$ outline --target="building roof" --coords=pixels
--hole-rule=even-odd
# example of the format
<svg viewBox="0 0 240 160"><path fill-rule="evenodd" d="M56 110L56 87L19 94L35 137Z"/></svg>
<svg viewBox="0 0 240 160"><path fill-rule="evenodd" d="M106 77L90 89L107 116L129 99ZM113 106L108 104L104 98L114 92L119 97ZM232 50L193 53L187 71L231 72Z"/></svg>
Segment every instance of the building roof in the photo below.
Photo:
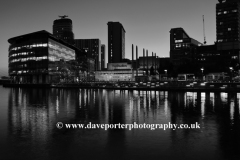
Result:
<svg viewBox="0 0 240 160"><path fill-rule="evenodd" d="M26 34L18 36L8 39L8 42L11 44L15 42L17 40L21 39L25 37L28 37L29 35L29 37L36 34L43 34L50 35L52 34L44 30L40 30L42 31L38 31Z"/></svg>
<svg viewBox="0 0 240 160"><path fill-rule="evenodd" d="M40 30L42 31L38 31L22 35L18 36L8 39L8 42L11 44L15 43L16 41L26 38L30 37L29 38L35 35L45 35L56 41L61 43L75 50L78 49L76 50L81 50L76 47L70 44L65 41L55 37L49 32L48 32L45 30Z"/></svg>
<svg viewBox="0 0 240 160"><path fill-rule="evenodd" d="M115 24L113 23L121 25L122 29L125 31L123 32L126 32L123 26L120 22L114 22L110 21L106 24L110 25L108 24Z"/></svg>

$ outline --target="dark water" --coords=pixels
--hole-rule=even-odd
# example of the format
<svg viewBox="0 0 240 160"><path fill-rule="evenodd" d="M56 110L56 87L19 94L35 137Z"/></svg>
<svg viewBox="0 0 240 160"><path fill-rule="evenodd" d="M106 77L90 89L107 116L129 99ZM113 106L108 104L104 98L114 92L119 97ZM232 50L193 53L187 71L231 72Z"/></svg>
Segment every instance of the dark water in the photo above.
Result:
<svg viewBox="0 0 240 160"><path fill-rule="evenodd" d="M211 160L240 159L240 93L217 93L189 92L133 91L94 90L76 89L77 90L51 89L47 90L41 89L12 89L0 87L0 158L4 160L11 159L38 160L53 160L64 159L68 160L97 159L147 159L170 160L174 159L181 160ZM57 122L69 123L86 124L90 122L94 124L132 124L135 122L138 124L168 124L169 122L175 124L193 124L199 122L201 129L169 129L165 130L161 129L152 130L148 129L110 129L106 131L103 129L67 129L65 128L59 129L55 126Z"/></svg>

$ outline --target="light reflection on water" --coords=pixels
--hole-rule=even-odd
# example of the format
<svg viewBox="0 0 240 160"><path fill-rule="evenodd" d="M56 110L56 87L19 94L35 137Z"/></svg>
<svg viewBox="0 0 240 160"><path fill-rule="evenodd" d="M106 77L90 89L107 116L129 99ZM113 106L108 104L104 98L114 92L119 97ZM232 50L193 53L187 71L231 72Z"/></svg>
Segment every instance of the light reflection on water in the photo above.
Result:
<svg viewBox="0 0 240 160"><path fill-rule="evenodd" d="M156 91L146 91L98 90L78 89L74 90L54 89L45 90L43 89L10 89L0 88L0 95L5 95L6 101L0 101L0 114L2 118L1 126L7 130L7 134L0 134L0 139L6 139L0 142L4 144L4 148L0 148L5 158L14 159L18 157L25 159L67 159L71 153L72 159L94 159L98 158L111 159L180 159L217 159L239 158L240 138L240 93L232 93L178 92ZM139 124L147 123L150 124L191 124L200 123L201 129L188 129L168 130L157 129L152 131L148 129L134 129L130 131L126 129L107 130L109 131L98 129L64 129L59 130L55 126L57 122L70 123L82 123L87 124L90 122L96 124L131 124L135 122Z"/></svg>

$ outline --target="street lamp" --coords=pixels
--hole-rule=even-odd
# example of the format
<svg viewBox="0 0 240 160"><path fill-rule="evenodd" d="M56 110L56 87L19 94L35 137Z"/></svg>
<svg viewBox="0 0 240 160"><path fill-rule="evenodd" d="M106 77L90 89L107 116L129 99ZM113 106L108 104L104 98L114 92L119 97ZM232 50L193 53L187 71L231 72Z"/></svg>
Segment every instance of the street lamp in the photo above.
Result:
<svg viewBox="0 0 240 160"><path fill-rule="evenodd" d="M202 80L204 80L204 78L203 74L204 68L201 68L202 74Z"/></svg>
<svg viewBox="0 0 240 160"><path fill-rule="evenodd" d="M232 73L233 67L229 67L231 73L230 75L231 77L230 76L230 81L232 81Z"/></svg>
<svg viewBox="0 0 240 160"><path fill-rule="evenodd" d="M201 68L202 73L203 75L203 72L204 68Z"/></svg>
<svg viewBox="0 0 240 160"><path fill-rule="evenodd" d="M166 80L167 78L167 70L164 70L166 75Z"/></svg>

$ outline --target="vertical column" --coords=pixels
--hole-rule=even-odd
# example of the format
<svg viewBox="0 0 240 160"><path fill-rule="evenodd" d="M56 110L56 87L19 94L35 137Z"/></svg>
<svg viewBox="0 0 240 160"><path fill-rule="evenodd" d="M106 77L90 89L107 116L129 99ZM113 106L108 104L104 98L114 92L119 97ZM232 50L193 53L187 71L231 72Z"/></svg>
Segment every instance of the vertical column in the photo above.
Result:
<svg viewBox="0 0 240 160"><path fill-rule="evenodd" d="M138 76L138 47L136 45L136 76Z"/></svg>
<svg viewBox="0 0 240 160"><path fill-rule="evenodd" d="M133 65L134 59L134 45L132 43L132 81L134 77L134 69Z"/></svg>
<svg viewBox="0 0 240 160"><path fill-rule="evenodd" d="M148 49L146 52L147 65L147 76L148 74Z"/></svg>
<svg viewBox="0 0 240 160"><path fill-rule="evenodd" d="M157 73L156 70L157 72L157 63L156 52L155 55L155 73ZM158 74L156 74L156 75L157 75Z"/></svg>
<svg viewBox="0 0 240 160"><path fill-rule="evenodd" d="M145 49L143 47L143 68L145 71Z"/></svg>
<svg viewBox="0 0 240 160"><path fill-rule="evenodd" d="M154 73L154 56L153 55L154 55L152 51L152 63L153 71Z"/></svg>

